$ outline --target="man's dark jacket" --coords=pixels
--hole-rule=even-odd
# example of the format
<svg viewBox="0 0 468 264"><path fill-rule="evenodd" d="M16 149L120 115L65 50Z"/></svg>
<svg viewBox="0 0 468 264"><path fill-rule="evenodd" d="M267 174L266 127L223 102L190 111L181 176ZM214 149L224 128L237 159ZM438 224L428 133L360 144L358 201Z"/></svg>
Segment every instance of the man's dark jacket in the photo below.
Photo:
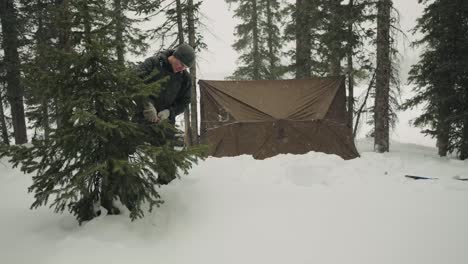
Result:
<svg viewBox="0 0 468 264"><path fill-rule="evenodd" d="M178 73L174 73L170 64L168 61L168 57L172 55L174 51L172 50L167 50L145 60L143 63L138 66L137 70L140 77L145 79L145 83L153 83L161 80L161 88L158 94L150 96L150 100L156 108L158 112L167 109L171 110L169 120L173 125L175 122L175 117L183 112L190 102L191 98L191 78L189 73L185 70ZM154 74L155 75L149 78L148 77Z"/></svg>

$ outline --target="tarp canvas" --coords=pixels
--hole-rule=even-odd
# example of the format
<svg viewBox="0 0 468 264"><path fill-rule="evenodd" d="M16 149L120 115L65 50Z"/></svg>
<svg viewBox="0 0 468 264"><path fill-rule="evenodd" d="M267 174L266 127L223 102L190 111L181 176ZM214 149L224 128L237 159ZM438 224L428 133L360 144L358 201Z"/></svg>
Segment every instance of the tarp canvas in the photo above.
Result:
<svg viewBox="0 0 468 264"><path fill-rule="evenodd" d="M199 80L201 99L201 136L202 142L210 145L210 154L217 157L234 156L245 154L249 154L258 159L264 159L282 153L303 154L311 151L315 151L338 155L345 159L351 159L359 156L353 141L351 129L346 123L345 92L345 77L334 77L293 80L226 81L219 81Z"/></svg>

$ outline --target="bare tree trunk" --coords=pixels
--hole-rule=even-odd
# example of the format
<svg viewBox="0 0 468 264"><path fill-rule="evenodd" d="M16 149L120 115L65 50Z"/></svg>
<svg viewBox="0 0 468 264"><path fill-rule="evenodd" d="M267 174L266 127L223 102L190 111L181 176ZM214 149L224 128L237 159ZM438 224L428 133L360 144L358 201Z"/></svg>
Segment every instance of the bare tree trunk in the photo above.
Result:
<svg viewBox="0 0 468 264"><path fill-rule="evenodd" d="M190 110L191 118L190 122L191 128L192 144L199 144L198 131L198 120L197 97L197 86L196 81L197 77L196 66L196 60L190 68L190 72L192 81L191 99L191 103ZM188 31L189 45L193 47L196 51L196 35L194 7L193 0L188 0L187 18L188 22Z"/></svg>
<svg viewBox="0 0 468 264"><path fill-rule="evenodd" d="M439 156L443 157L447 156L448 149L449 145L450 123L447 118L450 114L450 107L445 101L441 101L438 106L437 127L437 135L436 139L437 139L436 143L438 150ZM448 98L445 96L448 96L446 92L449 88L447 83L439 88L441 98Z"/></svg>
<svg viewBox="0 0 468 264"><path fill-rule="evenodd" d="M307 30L310 26L310 18L309 14L311 10L310 9L311 4L308 2L311 0L296 0L295 21L296 19L296 79L311 78L311 36L309 31Z"/></svg>
<svg viewBox="0 0 468 264"><path fill-rule="evenodd" d="M462 139L461 139L462 141L460 151L460 160L464 160L468 158L468 117L465 116L464 120L463 120ZM466 108L466 105L465 106Z"/></svg>
<svg viewBox="0 0 468 264"><path fill-rule="evenodd" d="M4 110L3 98L1 96L0 99L0 121L2 138L2 142L7 145L11 144L10 143L9 137L7 124L5 115Z"/></svg>
<svg viewBox="0 0 468 264"><path fill-rule="evenodd" d="M50 131L49 112L48 103L47 99L44 99L42 102L42 109L43 107L42 116L42 123L44 131L44 139L49 139L50 135Z"/></svg>
<svg viewBox="0 0 468 264"><path fill-rule="evenodd" d="M254 26L253 27L253 67L254 65L253 72L253 80L257 80L261 79L260 72L261 63L260 50L260 45L258 25L258 13L257 0L251 0L252 2L252 22Z"/></svg>
<svg viewBox="0 0 468 264"><path fill-rule="evenodd" d="M277 61L275 55L273 39L273 32L271 29L273 26L273 11L271 7L271 0L266 0L266 7L267 23L270 28L268 31L267 43L268 49L268 56L270 67L270 74L269 79L274 80L272 79L277 79L276 75L274 71L276 70L276 63Z"/></svg>
<svg viewBox="0 0 468 264"><path fill-rule="evenodd" d="M348 63L347 68L348 66L347 72L348 70L348 102L347 100L348 106L348 125L349 127L353 127L354 109L354 74L353 63L352 48L351 50L347 56Z"/></svg>
<svg viewBox="0 0 468 264"><path fill-rule="evenodd" d="M205 134L207 129L206 120L206 116L204 116L205 112L205 108L204 101L201 99L204 98L204 92L200 87L200 135L199 139L200 138L199 142L203 144L205 143Z"/></svg>
<svg viewBox="0 0 468 264"><path fill-rule="evenodd" d="M184 38L183 29L183 13L181 4L180 0L176 0L177 23L178 27L178 36L179 44L181 44L185 42ZM190 113L190 109L186 108L184 112L184 121L185 143L188 147L189 146L193 145L191 133Z"/></svg>
<svg viewBox="0 0 468 264"><path fill-rule="evenodd" d="M22 144L27 142L26 126L24 110L24 101L23 97L24 93L24 89L21 84L20 77L20 62L18 49L19 49L17 13L13 0L0 0L0 16L3 35L4 57L6 71L7 97L11 107L12 119L15 141L16 144Z"/></svg>
<svg viewBox="0 0 468 264"><path fill-rule="evenodd" d="M347 53L347 62L348 84L348 126L352 128L353 127L354 107L354 75L353 60L353 56L354 48L350 41L349 41ZM353 33L353 17L354 16L350 15L348 23L348 37L351 37ZM349 11L347 12L352 12L353 8L353 0L350 0L348 6Z"/></svg>
<svg viewBox="0 0 468 264"><path fill-rule="evenodd" d="M374 150L379 153L388 152L389 150L389 99L391 70L390 49L390 13L392 5L392 0L379 0L378 3L377 30L377 58L376 81L376 90L374 114L375 127Z"/></svg>
<svg viewBox="0 0 468 264"><path fill-rule="evenodd" d="M462 137L462 141L460 153L460 160L464 160L468 158L468 81L465 80L461 85L464 89L465 93L464 94L464 101L463 108L465 115L463 121Z"/></svg>

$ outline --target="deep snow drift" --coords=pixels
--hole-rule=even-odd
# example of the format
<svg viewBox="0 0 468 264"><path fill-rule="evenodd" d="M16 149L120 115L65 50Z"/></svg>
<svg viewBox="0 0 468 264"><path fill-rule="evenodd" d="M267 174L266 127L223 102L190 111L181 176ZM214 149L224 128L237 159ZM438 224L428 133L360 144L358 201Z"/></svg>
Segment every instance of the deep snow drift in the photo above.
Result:
<svg viewBox="0 0 468 264"><path fill-rule="evenodd" d="M60 215L45 207L38 210L28 210L33 196L25 192L31 181L31 175L26 175L11 167L7 161L2 160L0 176L0 263L10 264L25 263L43 264L64 263L165 263L215 264L226 263L241 264L328 263L357 263L362 264L393 263L424 264L437 263L468 264L468 181L456 181L453 177L468 178L468 162L437 157L435 149L415 145L394 143L391 152L382 155L371 152L371 142L364 140L357 143L362 157L347 162L336 156L312 152L305 155L281 155L261 161L245 156L230 158L211 158L195 166L188 175L159 190L167 203L143 219L132 222L125 216L105 216L78 226L73 217L67 213ZM405 174L437 177L439 180L413 180L405 178Z"/></svg>

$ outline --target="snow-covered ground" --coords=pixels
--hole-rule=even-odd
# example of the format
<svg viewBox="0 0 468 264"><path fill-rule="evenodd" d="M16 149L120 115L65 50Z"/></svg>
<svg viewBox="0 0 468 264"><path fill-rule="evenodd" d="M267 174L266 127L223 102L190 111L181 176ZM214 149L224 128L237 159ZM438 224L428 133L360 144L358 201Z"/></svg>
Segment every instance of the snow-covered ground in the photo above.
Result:
<svg viewBox="0 0 468 264"><path fill-rule="evenodd" d="M188 176L160 189L166 202L160 209L133 223L125 216L105 216L79 226L70 214L54 214L51 209L28 210L33 196L25 192L31 181L31 175L25 175L13 168L4 159L0 165L0 263L11 264L133 263L219 264L224 263L261 264L307 263L412 264L468 264L468 181L456 180L452 177L468 178L468 162L437 157L435 149L416 145L393 143L393 151L382 155L371 152L371 141L361 140L358 147L363 157L345 161L336 156L312 152L305 155L282 155L261 161L245 156L230 158L210 158L194 167ZM439 180L413 180L405 178L405 174L437 177Z"/></svg>

